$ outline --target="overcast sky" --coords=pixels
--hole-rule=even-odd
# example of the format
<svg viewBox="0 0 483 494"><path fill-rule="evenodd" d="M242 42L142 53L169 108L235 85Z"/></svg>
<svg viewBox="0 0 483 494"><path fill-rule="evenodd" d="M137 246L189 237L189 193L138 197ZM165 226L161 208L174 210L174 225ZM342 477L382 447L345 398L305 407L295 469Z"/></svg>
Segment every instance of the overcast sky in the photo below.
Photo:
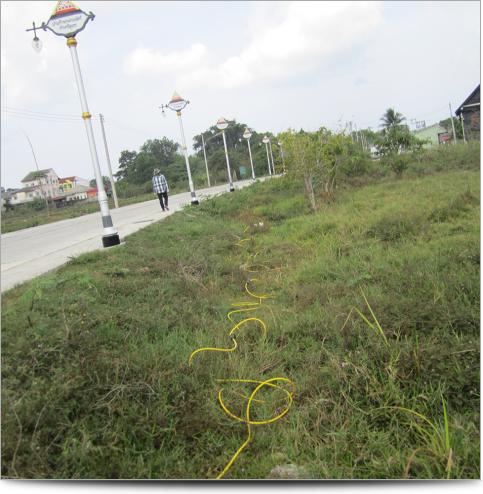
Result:
<svg viewBox="0 0 483 494"><path fill-rule="evenodd" d="M335 130L349 120L362 127L378 128L380 117L387 107L394 107L409 119L425 120L427 125L449 116L448 101L455 110L480 82L480 6L477 1L433 2L235 2L77 1L76 6L97 15L77 37L77 47L91 115L104 114L113 172L117 170L121 150L137 150L146 140L165 136L179 142L179 126L173 111L163 118L158 106L169 101L174 89L191 102L182 115L188 142L222 116L249 124L254 130L278 132L290 127L312 130L322 125ZM59 176L77 175L89 179L94 176L69 52L64 39L48 31L38 33L44 47L39 55L31 48L32 33L24 30L49 19L56 1L1 1L1 181L3 187L19 187L21 178L36 167L25 134L31 139L40 168L53 168ZM108 174L99 122L93 121L102 174Z"/></svg>

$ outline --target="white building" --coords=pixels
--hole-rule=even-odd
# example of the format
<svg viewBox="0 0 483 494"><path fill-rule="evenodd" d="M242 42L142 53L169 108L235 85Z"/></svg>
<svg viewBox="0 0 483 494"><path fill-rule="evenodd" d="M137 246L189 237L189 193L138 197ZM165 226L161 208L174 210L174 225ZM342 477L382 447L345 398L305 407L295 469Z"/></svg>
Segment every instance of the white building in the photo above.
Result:
<svg viewBox="0 0 483 494"><path fill-rule="evenodd" d="M58 197L61 193L59 186L59 178L53 169L53 168L30 172L21 182L24 186L24 188L19 190L22 191L27 188L32 188L39 193L36 195L41 198L45 197L49 198ZM30 196L29 200L33 200L34 196ZM30 191L26 191L27 194L30 194Z"/></svg>

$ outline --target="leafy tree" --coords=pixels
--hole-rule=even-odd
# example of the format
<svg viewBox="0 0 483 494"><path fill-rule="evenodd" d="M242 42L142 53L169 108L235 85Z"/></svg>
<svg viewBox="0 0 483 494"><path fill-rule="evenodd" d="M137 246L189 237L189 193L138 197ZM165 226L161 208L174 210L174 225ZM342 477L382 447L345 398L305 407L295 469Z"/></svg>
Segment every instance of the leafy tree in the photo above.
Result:
<svg viewBox="0 0 483 494"><path fill-rule="evenodd" d="M298 133L290 129L286 132L280 134L286 152L287 168L287 173L292 176L303 181L305 193L309 201L312 211L316 211L317 207L316 203L314 187L314 180L320 170L321 160L320 162L321 151L320 146L322 142L322 136L318 133L310 133L306 132L301 129Z"/></svg>
<svg viewBox="0 0 483 494"><path fill-rule="evenodd" d="M167 166L173 161L178 149L178 144L164 136L162 139L147 140L140 148L140 153L144 153L154 159L158 163L157 168L162 168Z"/></svg>
<svg viewBox="0 0 483 494"><path fill-rule="evenodd" d="M102 176L103 183L105 191L106 190L110 190L111 186L110 180L108 176ZM90 180L89 185L91 187L97 187L97 183L95 178Z"/></svg>
<svg viewBox="0 0 483 494"><path fill-rule="evenodd" d="M113 175L119 180L124 179L129 179L129 173L135 170L135 161L137 156L137 152L133 151L123 150L121 153L119 160L119 168L118 172Z"/></svg>

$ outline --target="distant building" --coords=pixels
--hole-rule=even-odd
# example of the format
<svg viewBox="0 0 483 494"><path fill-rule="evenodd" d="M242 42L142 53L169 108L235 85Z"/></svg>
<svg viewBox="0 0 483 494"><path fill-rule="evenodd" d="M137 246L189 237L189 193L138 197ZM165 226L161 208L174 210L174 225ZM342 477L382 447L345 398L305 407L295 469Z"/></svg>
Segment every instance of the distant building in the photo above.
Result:
<svg viewBox="0 0 483 494"><path fill-rule="evenodd" d="M42 197L39 190L34 187L26 187L17 189L12 192L10 198L10 204L15 205L30 202L36 199L41 199Z"/></svg>
<svg viewBox="0 0 483 494"><path fill-rule="evenodd" d="M473 91L459 107L455 112L459 119L462 114L462 121L464 128L464 132L466 140L480 140L480 84Z"/></svg>
<svg viewBox="0 0 483 494"><path fill-rule="evenodd" d="M419 139L429 141L422 146L425 148L429 148L444 143L448 141L450 137L446 129L437 123L432 125L419 129L412 131L413 135Z"/></svg>
<svg viewBox="0 0 483 494"><path fill-rule="evenodd" d="M80 177L74 176L70 176L72 177L59 178L59 188L62 193L67 193L73 189L78 186L84 186L89 188L89 180Z"/></svg>
<svg viewBox="0 0 483 494"><path fill-rule="evenodd" d="M24 186L23 190L27 188L32 188L38 192L37 196L42 197L52 198L57 196L61 193L59 187L59 178L53 169L53 168L30 172L21 182Z"/></svg>

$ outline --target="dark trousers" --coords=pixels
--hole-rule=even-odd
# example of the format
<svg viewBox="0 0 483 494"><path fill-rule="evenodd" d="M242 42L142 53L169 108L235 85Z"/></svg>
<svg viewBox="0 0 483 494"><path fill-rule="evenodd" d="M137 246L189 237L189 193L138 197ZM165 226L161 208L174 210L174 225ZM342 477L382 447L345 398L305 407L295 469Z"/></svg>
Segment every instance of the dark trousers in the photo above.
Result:
<svg viewBox="0 0 483 494"><path fill-rule="evenodd" d="M167 192L163 192L161 193L157 193L162 210L166 210L164 209L168 207L168 194Z"/></svg>

